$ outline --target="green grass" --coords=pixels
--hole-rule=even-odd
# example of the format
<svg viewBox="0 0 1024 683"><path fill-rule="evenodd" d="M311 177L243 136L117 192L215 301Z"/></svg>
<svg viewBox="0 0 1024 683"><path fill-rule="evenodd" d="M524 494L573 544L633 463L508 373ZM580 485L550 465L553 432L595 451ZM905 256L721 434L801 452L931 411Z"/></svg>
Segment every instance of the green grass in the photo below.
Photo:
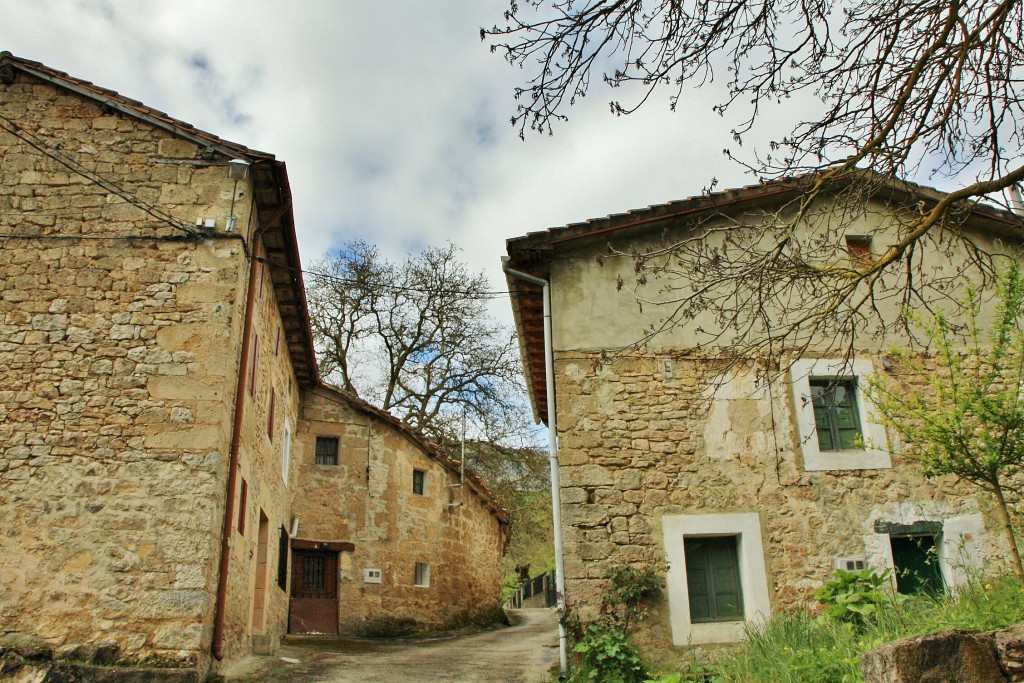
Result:
<svg viewBox="0 0 1024 683"><path fill-rule="evenodd" d="M716 662L703 666L695 663L686 671L674 671L655 681L662 683L680 683L691 681L718 683L858 683L864 681L859 669L860 656L880 645L900 638L953 628L989 631L1007 627L1024 621L1024 592L1019 581L1013 576L996 579L975 581L956 596L921 596L912 598L898 605L894 601L886 605L861 628L845 623L830 622L820 623L808 612L789 612L778 614L764 626L748 628L745 642L720 654Z"/></svg>

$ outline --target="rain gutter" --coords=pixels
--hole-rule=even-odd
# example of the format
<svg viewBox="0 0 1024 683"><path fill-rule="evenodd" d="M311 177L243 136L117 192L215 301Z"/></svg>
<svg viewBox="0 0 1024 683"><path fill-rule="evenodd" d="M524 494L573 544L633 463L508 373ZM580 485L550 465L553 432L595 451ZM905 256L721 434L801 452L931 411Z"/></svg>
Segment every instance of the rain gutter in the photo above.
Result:
<svg viewBox="0 0 1024 683"><path fill-rule="evenodd" d="M545 364L549 442L550 481L553 516L557 606L559 613L559 654L560 668L563 680L568 674L567 647L567 638L565 624L565 590L560 495L560 481L558 461L557 420L554 396L555 389L554 380L552 324L550 286L548 281L523 272L512 269L509 265L509 257L505 255L502 259L503 272L510 276L542 287Z"/></svg>

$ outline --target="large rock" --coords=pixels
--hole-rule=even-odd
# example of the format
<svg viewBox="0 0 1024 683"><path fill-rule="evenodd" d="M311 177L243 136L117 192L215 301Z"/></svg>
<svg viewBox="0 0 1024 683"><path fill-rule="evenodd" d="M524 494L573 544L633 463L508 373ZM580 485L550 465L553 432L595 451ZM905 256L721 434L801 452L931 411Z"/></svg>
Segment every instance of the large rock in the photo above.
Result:
<svg viewBox="0 0 1024 683"><path fill-rule="evenodd" d="M1019 624L1015 626L995 632L995 642L998 656L1008 680L1012 683L1024 682L1024 624Z"/></svg>
<svg viewBox="0 0 1024 683"><path fill-rule="evenodd" d="M991 633L962 630L947 630L921 636L907 638L884 645L864 655L861 660L861 667L866 683L1007 683L997 658L995 639Z"/></svg>
<svg viewBox="0 0 1024 683"><path fill-rule="evenodd" d="M0 636L0 657L9 657L13 655L31 661L45 661L52 659L52 649L45 640L37 636L30 634L13 632Z"/></svg>

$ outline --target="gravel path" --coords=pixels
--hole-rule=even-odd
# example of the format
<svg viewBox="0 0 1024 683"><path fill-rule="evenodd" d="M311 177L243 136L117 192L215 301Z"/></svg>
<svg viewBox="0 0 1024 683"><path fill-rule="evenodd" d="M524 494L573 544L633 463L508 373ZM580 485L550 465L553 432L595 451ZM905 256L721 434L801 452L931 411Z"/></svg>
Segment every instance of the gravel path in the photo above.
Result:
<svg viewBox="0 0 1024 683"><path fill-rule="evenodd" d="M442 636L417 639L385 640L338 640L284 644L275 657L251 657L225 673L225 680L252 683L284 681L306 681L318 683L441 683L542 683L552 680L551 667L557 664L557 615L553 609L522 609L509 612L517 623L513 627L466 636ZM293 664L281 657L299 661Z"/></svg>

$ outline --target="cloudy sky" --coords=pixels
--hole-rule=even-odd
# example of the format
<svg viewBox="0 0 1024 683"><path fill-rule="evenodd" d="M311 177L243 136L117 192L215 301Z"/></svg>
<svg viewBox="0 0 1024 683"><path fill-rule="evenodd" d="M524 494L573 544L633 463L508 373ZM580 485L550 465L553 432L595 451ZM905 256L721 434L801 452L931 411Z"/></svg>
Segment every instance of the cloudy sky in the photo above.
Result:
<svg viewBox="0 0 1024 683"><path fill-rule="evenodd" d="M676 113L669 113L665 96L657 97L632 117L613 117L607 107L612 94L600 83L552 137L536 135L522 142L508 121L514 110L513 87L526 77L480 41L479 28L500 22L507 0L403 0L398 2L225 0L1 0L0 48L115 90L228 139L274 154L289 165L302 258L306 266L334 246L357 237L377 244L394 259L427 245L454 241L474 268L485 272L497 290L504 287L499 265L506 237L697 194L714 176L726 187L754 182L720 152L730 144L730 123L713 114L714 92L690 93ZM508 316L508 303L502 301L495 313Z"/></svg>

